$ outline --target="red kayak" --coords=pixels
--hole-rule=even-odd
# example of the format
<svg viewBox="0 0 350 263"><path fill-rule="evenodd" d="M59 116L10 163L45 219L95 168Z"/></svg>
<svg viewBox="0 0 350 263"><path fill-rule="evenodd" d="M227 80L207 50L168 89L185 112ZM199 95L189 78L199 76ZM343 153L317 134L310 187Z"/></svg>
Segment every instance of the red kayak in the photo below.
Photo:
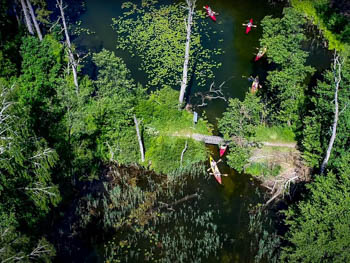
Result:
<svg viewBox="0 0 350 263"><path fill-rule="evenodd" d="M259 51L255 58L255 61L258 61L263 55L264 57L265 52L266 54L267 48L265 47L261 49L259 49Z"/></svg>
<svg viewBox="0 0 350 263"><path fill-rule="evenodd" d="M246 26L246 34L248 34L250 32L253 25L253 19L250 19L248 24Z"/></svg>
<svg viewBox="0 0 350 263"><path fill-rule="evenodd" d="M206 9L207 14L215 23L216 19L215 12L213 11L212 10L207 4L205 7L204 5L204 9Z"/></svg>
<svg viewBox="0 0 350 263"><path fill-rule="evenodd" d="M225 146L220 146L220 157L222 157L226 151L227 147L227 145L223 145Z"/></svg>

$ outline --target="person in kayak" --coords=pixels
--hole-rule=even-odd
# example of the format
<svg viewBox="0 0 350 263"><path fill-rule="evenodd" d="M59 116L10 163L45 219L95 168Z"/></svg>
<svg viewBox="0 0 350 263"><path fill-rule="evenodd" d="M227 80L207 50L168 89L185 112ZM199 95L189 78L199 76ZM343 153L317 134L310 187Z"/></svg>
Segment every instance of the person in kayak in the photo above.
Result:
<svg viewBox="0 0 350 263"><path fill-rule="evenodd" d="M203 8L207 10L207 15L210 16L218 15L220 14L215 12L208 6L203 6Z"/></svg>
<svg viewBox="0 0 350 263"><path fill-rule="evenodd" d="M254 94L256 93L259 88L263 88L262 87L259 83L259 78L257 75L253 81L251 88L251 93ZM252 78L251 76L250 78Z"/></svg>
<svg viewBox="0 0 350 263"><path fill-rule="evenodd" d="M253 25L253 23L249 21L247 24L241 24L244 26L249 27L247 28L253 27L257 27L257 25Z"/></svg>

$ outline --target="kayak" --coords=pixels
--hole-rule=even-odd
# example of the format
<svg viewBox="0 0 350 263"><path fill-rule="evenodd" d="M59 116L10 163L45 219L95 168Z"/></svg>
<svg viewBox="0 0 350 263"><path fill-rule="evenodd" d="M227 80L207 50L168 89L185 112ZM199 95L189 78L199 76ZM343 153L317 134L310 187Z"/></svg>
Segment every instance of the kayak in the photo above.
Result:
<svg viewBox="0 0 350 263"><path fill-rule="evenodd" d="M212 172L215 178L219 184L222 184L221 174L218 168L217 164L212 157L211 155L210 158L210 164Z"/></svg>
<svg viewBox="0 0 350 263"><path fill-rule="evenodd" d="M264 57L265 52L266 54L267 49L265 46L264 48L260 48L258 53L255 58L255 61L258 61L263 55Z"/></svg>
<svg viewBox="0 0 350 263"><path fill-rule="evenodd" d="M221 158L224 154L227 148L227 145L222 145L224 146L220 146L220 156Z"/></svg>
<svg viewBox="0 0 350 263"><path fill-rule="evenodd" d="M253 19L250 19L249 22L246 27L246 34L248 34L251 30L253 23Z"/></svg>
<svg viewBox="0 0 350 263"><path fill-rule="evenodd" d="M205 8L208 16L215 22L216 22L216 20L215 11L214 13L208 5L207 5L203 8Z"/></svg>

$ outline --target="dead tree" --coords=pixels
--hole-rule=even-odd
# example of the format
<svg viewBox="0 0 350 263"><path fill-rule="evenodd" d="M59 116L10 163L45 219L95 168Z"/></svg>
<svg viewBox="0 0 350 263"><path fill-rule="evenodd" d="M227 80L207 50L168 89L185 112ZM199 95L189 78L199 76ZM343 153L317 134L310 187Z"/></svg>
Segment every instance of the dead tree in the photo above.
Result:
<svg viewBox="0 0 350 263"><path fill-rule="evenodd" d="M34 10L29 0L27 0L27 5L33 22L38 36L40 40L41 42L43 38L42 35L39 25L36 18Z"/></svg>
<svg viewBox="0 0 350 263"><path fill-rule="evenodd" d="M182 79L180 92L179 99L179 103L180 107L183 103L184 97L186 91L188 79L188 67L190 55L190 45L192 26L193 17L195 6L196 0L186 0L188 12L188 16L186 26L187 35L186 38L185 53L183 71L183 77Z"/></svg>
<svg viewBox="0 0 350 263"><path fill-rule="evenodd" d="M201 104L196 106L198 107L202 107L207 106L207 102L205 101L210 101L216 99L221 99L225 101L227 101L227 100L224 95L222 89L226 81L225 81L221 83L217 89L215 86L215 82L212 82L212 83L208 92L204 93L200 92L196 92L195 95L201 97Z"/></svg>
<svg viewBox="0 0 350 263"><path fill-rule="evenodd" d="M34 35L33 27L30 16L28 12L28 9L24 1L25 0L20 0L21 4L25 19L27 28L30 34L33 35Z"/></svg>
<svg viewBox="0 0 350 263"><path fill-rule="evenodd" d="M63 6L63 1L61 0L56 0L57 6L59 7L61 15L61 18L63 26L64 32L65 32L66 42L68 49L69 64L71 65L73 73L74 83L74 84L76 88L76 92L78 95L79 91L79 86L77 73L78 63L74 56L70 39L66 22L64 13L64 9L67 8Z"/></svg>
<svg viewBox="0 0 350 263"><path fill-rule="evenodd" d="M342 65L343 61L339 61L339 55L335 54L334 57L334 62L333 66L334 78L335 87L334 98L335 107L334 114L334 118L332 128L332 134L329 143L325 158L324 159L321 165L320 172L322 175L328 163L333 146L336 136L337 125L339 116L338 94L338 92L341 80L341 73Z"/></svg>
<svg viewBox="0 0 350 263"><path fill-rule="evenodd" d="M142 163L143 162L145 161L144 150L144 149L140 133L139 128L139 124L135 115L134 114L134 119L137 135L138 140L140 149Z"/></svg>

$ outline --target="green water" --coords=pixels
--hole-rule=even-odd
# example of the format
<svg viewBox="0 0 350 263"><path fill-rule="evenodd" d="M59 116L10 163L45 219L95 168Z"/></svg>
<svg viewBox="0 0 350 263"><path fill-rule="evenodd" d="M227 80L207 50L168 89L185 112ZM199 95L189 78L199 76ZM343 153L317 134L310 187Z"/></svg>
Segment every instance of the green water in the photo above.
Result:
<svg viewBox="0 0 350 263"><path fill-rule="evenodd" d="M268 65L265 58L257 62L253 61L261 32L259 22L265 15L281 16L282 6L272 5L266 0L210 0L206 1L197 1L197 12L203 12L202 6L206 4L210 5L214 11L219 13L217 23L210 23L211 29L220 32L219 37L224 40L220 42L213 39L209 42L204 41L204 45L219 47L225 52L220 59L222 66L215 71L215 82L219 84L229 79L226 84L224 90L225 96L229 98L243 98L251 84L247 79L250 75L265 76ZM220 214L216 222L219 226L219 231L228 235L232 242L226 242L223 249L219 253L219 260L214 259L209 262L254 262L250 250L250 240L248 236L248 225L249 221L248 210L250 204L254 204L259 198L256 192L261 191L250 176L236 173L222 162L219 168L230 176L223 178L223 186L219 186L213 177L208 181L197 182L205 193L202 200L203 206L209 205L220 210ZM121 14L121 1L101 0L87 0L87 10L81 18L83 27L90 29L96 34L79 38L77 42L80 47L85 47L94 51L98 51L102 48L116 51L117 55L123 57L138 82L145 83L145 75L138 70L138 59L131 59L127 53L115 50L116 42L115 32L111 29L112 18ZM222 100L214 100L204 109L210 122L215 124L228 105ZM329 64L328 53L320 49L311 50L310 64L320 70L326 68ZM247 35L242 24L247 22L250 18L254 18L254 24L259 25ZM210 149L217 159L218 153L218 148L210 145ZM166 4L172 1L162 1Z"/></svg>

